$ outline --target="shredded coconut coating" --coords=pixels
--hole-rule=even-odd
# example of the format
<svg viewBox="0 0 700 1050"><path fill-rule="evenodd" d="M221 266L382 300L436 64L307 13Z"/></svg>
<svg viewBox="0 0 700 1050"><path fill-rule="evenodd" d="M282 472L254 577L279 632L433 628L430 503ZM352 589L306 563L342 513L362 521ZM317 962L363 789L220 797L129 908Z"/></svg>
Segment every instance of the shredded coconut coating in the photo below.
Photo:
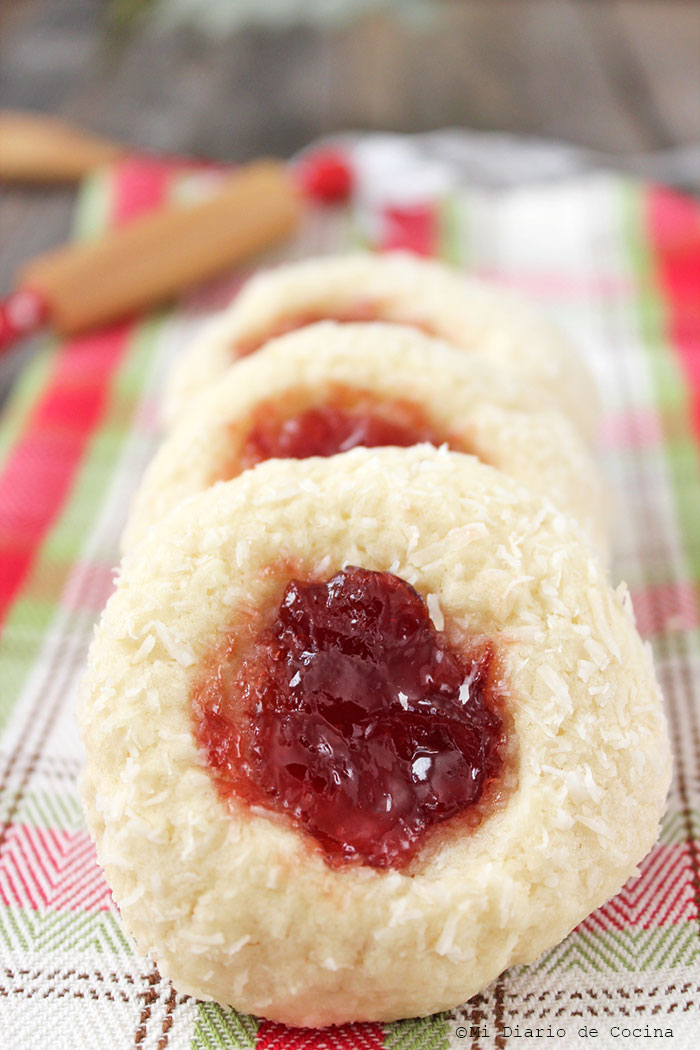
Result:
<svg viewBox="0 0 700 1050"><path fill-rule="evenodd" d="M88 822L125 925L178 990L287 1023L314 1026L362 1020L389 1020L451 1008L483 988L507 966L533 961L622 886L655 841L671 773L667 728L648 653L637 634L620 588L616 593L570 519L511 479L473 458L424 445L408 449L358 449L333 459L273 460L182 502L124 559L121 578L94 638L79 704L79 722L88 757L82 785ZM192 734L190 698L203 664L221 642L256 620L256 611L278 602L289 576L330 577L347 563L395 573L414 585L441 617L451 638L482 636L492 642L499 662L516 758L506 799L475 831L446 833L435 850L426 847L408 873L353 865L333 870L305 835L274 815L222 800Z"/></svg>
<svg viewBox="0 0 700 1050"><path fill-rule="evenodd" d="M147 471L136 497L123 539L123 550L132 546L181 499L205 488L219 479L239 473L236 463L248 433L263 405L287 414L327 402L338 387L386 401L401 401L414 405L432 428L445 435L453 450L469 452L551 499L560 509L576 518L603 559L608 555L608 502L592 456L573 426L559 412L544 407L541 392L515 373L504 371L481 357L463 355L449 345L404 326L385 324L340 324L323 321L270 342L264 349L228 369L217 384L198 398L190 413L164 442Z"/></svg>
<svg viewBox="0 0 700 1050"><path fill-rule="evenodd" d="M429 331L460 348L488 358L507 369L525 376L545 393L550 403L570 418L588 441L593 440L600 415L599 399L591 377L565 335L526 300L489 283L453 270L442 264L400 252L378 255L359 253L306 260L261 273L248 282L230 307L213 321L174 367L164 398L163 421L169 429L182 417L198 392L217 381L236 357L236 347L264 336L283 319L306 313L340 312L359 303L375 307L378 320L427 326Z"/></svg>

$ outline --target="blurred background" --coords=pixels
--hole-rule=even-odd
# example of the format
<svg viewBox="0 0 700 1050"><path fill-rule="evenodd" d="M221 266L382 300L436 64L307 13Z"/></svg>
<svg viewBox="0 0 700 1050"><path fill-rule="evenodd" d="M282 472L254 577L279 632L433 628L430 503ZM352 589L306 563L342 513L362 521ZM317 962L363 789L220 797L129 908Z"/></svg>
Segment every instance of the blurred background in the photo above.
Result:
<svg viewBox="0 0 700 1050"><path fill-rule="evenodd" d="M262 154L290 155L315 138L344 129L417 132L446 127L530 137L561 142L570 148L549 153L551 160L622 168L700 192L700 4L695 0L0 0L0 106L57 113L87 128L148 150L192 154L227 160L243 160ZM0 294L8 290L20 260L64 239L69 231L71 190L45 192L15 188L0 190ZM485 179L522 178L514 153L490 154L482 174Z"/></svg>

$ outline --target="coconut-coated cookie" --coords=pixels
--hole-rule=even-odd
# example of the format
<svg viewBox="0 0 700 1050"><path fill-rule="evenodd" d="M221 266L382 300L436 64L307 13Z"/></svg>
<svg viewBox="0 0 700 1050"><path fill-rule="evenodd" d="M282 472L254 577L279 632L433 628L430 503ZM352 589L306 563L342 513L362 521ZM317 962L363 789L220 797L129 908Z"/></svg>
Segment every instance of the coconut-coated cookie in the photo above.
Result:
<svg viewBox="0 0 700 1050"><path fill-rule="evenodd" d="M346 321L380 320L410 324L518 373L542 389L552 403L573 421L587 441L593 439L599 418L599 400L590 375L565 336L528 301L479 279L466 276L439 263L399 252L382 255L354 254L305 260L261 273L248 282L229 309L214 320L174 367L164 398L163 419L169 428L181 418L197 392L216 382L236 358L252 352L270 338L302 325L325 318Z"/></svg>
<svg viewBox="0 0 700 1050"><path fill-rule="evenodd" d="M477 992L510 965L531 962L622 886L654 843L671 772L667 729L649 656L634 627L627 596L614 590L570 519L505 475L469 456L419 445L410 449L357 449L333 459L272 460L180 503L128 556L93 642L79 702L79 723L87 755L83 791L87 820L125 925L178 990L291 1024L318 1026L355 1020L388 1020L451 1008ZM202 719L219 717L228 665L244 676L282 615L296 615L289 589L329 593L350 566L399 588L429 610L434 637L449 650L442 663L476 651L488 656L504 735L503 763L492 777L490 801L473 827L455 816L419 842L407 866L333 860L309 827L273 802L251 804L250 796L222 793L217 749L199 745ZM391 712L397 734L415 699L400 690ZM242 715L234 732L253 733L266 715L265 705ZM470 668L458 693L467 716L477 672ZM411 622L388 619L382 629L411 637ZM312 637L302 655L311 668L319 636ZM426 777L422 761L414 770L417 783Z"/></svg>
<svg viewBox="0 0 700 1050"><path fill-rule="evenodd" d="M427 440L473 454L544 495L578 520L598 551L607 556L607 502L593 459L572 425L560 413L543 407L543 394L516 373L502 370L484 358L465 354L414 329L388 324L341 324L324 321L281 337L229 369L218 383L200 397L180 426L166 439L148 469L136 497L124 537L124 548L132 546L150 526L184 497L236 475L259 460L277 455L295 456L307 447L342 452L347 444L411 444ZM383 428L370 426L373 419L390 424ZM333 425L339 448L331 442Z"/></svg>

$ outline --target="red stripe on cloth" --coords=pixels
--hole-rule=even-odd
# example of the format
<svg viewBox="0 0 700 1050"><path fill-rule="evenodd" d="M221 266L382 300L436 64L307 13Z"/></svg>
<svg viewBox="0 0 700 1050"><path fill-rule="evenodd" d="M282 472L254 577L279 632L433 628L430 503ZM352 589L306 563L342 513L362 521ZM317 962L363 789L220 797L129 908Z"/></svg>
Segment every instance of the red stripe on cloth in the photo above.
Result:
<svg viewBox="0 0 700 1050"><path fill-rule="evenodd" d="M510 271L506 273L498 269L482 267L469 268L471 275L522 293L544 299L591 299L633 297L635 290L634 281L627 275L589 273L585 272L544 270Z"/></svg>
<svg viewBox="0 0 700 1050"><path fill-rule="evenodd" d="M79 338L63 346L56 359L53 374L31 417L27 430L10 454L0 478L0 628L4 622L10 605L35 560L40 544L60 511L69 492L93 431L103 417L110 381L124 354L128 341L129 329L119 326L104 332Z"/></svg>
<svg viewBox="0 0 700 1050"><path fill-rule="evenodd" d="M30 417L27 429L10 454L0 479L0 630L4 624L9 608L34 564L42 541L64 505L92 435L103 416L112 377L125 352L132 329L122 325L72 340L58 349L52 374ZM162 204L167 196L173 169L168 163L133 159L120 164L110 179L111 209L108 225L120 225Z"/></svg>
<svg viewBox="0 0 700 1050"><path fill-rule="evenodd" d="M654 585L641 589L631 589L631 596L638 630L644 638L651 638L668 631L692 630L699 626L697 597L695 585L691 582L677 580Z"/></svg>
<svg viewBox="0 0 700 1050"><path fill-rule="evenodd" d="M167 199L169 187L172 180L174 168L172 163L155 160L133 158L125 161L119 165L113 178L113 197L111 217L111 225L120 226L163 205Z"/></svg>
<svg viewBox="0 0 700 1050"><path fill-rule="evenodd" d="M351 1024L321 1029L296 1028L268 1021L262 1021L257 1035L256 1050L382 1050L384 1043L383 1027L378 1024Z"/></svg>
<svg viewBox="0 0 700 1050"><path fill-rule="evenodd" d="M642 864L639 877L630 879L618 894L586 918L580 925L580 929L608 931L612 930L625 931L631 928L650 930L691 922L698 918L697 906L694 898L692 853L694 842L670 845L657 844Z"/></svg>
<svg viewBox="0 0 700 1050"><path fill-rule="evenodd" d="M668 312L669 335L678 354L689 386L693 424L700 440L700 206L695 200L659 186L649 192L647 222L656 259L657 277L664 293Z"/></svg>
<svg viewBox="0 0 700 1050"><path fill-rule="evenodd" d="M77 561L73 565L62 594L61 600L63 607L77 612L82 610L98 613L102 610L115 588L115 575L113 566L82 561Z"/></svg>
<svg viewBox="0 0 700 1050"><path fill-rule="evenodd" d="M0 856L0 904L37 910L93 912L114 909L110 890L98 865L94 845L86 831L73 832L22 824L10 825Z"/></svg>
<svg viewBox="0 0 700 1050"><path fill-rule="evenodd" d="M599 443L604 447L618 450L624 448L640 449L657 447L663 442L663 424L660 416L653 408L637 407L607 417L603 420L599 432Z"/></svg>
<svg viewBox="0 0 700 1050"><path fill-rule="evenodd" d="M382 215L382 226L377 248L382 251L402 249L422 256L431 256L436 254L439 246L439 236L437 212L433 205L416 205L408 207L391 206L385 209Z"/></svg>

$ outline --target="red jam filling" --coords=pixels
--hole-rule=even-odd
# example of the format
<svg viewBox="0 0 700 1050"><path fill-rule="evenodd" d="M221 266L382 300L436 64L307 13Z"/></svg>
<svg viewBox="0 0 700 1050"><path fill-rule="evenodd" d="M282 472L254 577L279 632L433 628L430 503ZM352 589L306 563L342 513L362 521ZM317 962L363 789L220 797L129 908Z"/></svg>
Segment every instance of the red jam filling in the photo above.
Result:
<svg viewBox="0 0 700 1050"><path fill-rule="evenodd" d="M281 317L261 334L245 340L239 340L235 345L235 357L246 356L258 350L269 341L289 333L322 321L332 321L338 323L366 323L385 320L403 324L433 336L436 334L429 324L417 321L385 317L381 304L361 301L341 309L325 311L308 311Z"/></svg>
<svg viewBox="0 0 700 1050"><path fill-rule="evenodd" d="M440 445L441 441L432 429L416 420L394 420L366 411L352 411L330 404L311 407L287 418L261 417L249 431L241 451L241 466L246 468L270 458L305 458L313 456L330 456L356 447L395 446L407 447L422 442Z"/></svg>
<svg viewBox="0 0 700 1050"><path fill-rule="evenodd" d="M213 668L194 695L196 735L206 752L220 792L289 816L318 842L330 864L355 861L378 868L405 866L423 844L429 830L455 816L468 814L472 825L480 819L480 802L502 771L505 735L494 679L493 649L483 643L466 656L452 648L431 621L425 601L407 582L389 573L349 567L324 583L290 581L274 620L237 663L225 660Z"/></svg>

